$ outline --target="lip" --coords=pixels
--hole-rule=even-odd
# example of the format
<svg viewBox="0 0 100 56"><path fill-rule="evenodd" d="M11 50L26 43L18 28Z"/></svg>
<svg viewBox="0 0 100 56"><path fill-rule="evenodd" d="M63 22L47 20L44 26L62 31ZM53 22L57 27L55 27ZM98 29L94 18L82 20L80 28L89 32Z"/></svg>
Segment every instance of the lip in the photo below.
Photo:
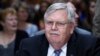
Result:
<svg viewBox="0 0 100 56"><path fill-rule="evenodd" d="M54 37L59 37L59 34L50 33L51 36Z"/></svg>

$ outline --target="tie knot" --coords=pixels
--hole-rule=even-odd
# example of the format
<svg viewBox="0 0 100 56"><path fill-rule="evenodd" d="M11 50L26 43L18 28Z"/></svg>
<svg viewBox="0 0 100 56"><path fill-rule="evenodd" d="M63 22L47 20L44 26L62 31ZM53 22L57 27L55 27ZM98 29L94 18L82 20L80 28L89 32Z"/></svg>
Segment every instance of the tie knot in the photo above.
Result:
<svg viewBox="0 0 100 56"><path fill-rule="evenodd" d="M60 48L59 50L55 50L54 53L59 56L62 50Z"/></svg>

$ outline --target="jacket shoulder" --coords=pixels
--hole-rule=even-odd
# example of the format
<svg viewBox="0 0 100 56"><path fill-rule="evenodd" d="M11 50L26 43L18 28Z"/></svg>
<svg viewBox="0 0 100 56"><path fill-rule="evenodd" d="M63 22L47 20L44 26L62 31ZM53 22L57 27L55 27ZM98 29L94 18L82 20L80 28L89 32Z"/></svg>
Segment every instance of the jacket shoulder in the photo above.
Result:
<svg viewBox="0 0 100 56"><path fill-rule="evenodd" d="M45 35L43 33L42 35L38 35L28 38L27 38L23 40L22 39L22 43L21 41L22 45L29 46L29 47L32 46L36 46L41 45L41 42L45 39Z"/></svg>
<svg viewBox="0 0 100 56"><path fill-rule="evenodd" d="M77 39L77 43L81 46L86 47L91 47L95 46L97 39L96 37L91 34L87 34L77 33L77 37L76 35Z"/></svg>

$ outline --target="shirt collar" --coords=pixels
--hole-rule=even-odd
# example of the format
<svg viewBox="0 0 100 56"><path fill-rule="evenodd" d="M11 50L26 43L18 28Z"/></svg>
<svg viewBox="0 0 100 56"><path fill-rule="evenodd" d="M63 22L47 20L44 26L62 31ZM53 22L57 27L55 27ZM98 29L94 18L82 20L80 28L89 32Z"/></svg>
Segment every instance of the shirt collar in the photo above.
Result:
<svg viewBox="0 0 100 56"><path fill-rule="evenodd" d="M52 56L54 52L55 49L49 44L49 47L48 52L50 56ZM67 47L67 43L61 48L62 50L62 52L66 53Z"/></svg>

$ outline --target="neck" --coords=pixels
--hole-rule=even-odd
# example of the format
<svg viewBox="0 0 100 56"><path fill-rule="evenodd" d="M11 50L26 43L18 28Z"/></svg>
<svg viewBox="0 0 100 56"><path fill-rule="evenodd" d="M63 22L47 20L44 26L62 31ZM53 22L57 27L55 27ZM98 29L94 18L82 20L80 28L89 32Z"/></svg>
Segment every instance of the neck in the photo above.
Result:
<svg viewBox="0 0 100 56"><path fill-rule="evenodd" d="M19 22L18 21L18 26L21 25L25 25L27 23L23 21Z"/></svg>
<svg viewBox="0 0 100 56"><path fill-rule="evenodd" d="M18 29L23 30L25 30L26 26L27 23L25 22L19 22L18 25Z"/></svg>
<svg viewBox="0 0 100 56"><path fill-rule="evenodd" d="M57 50L61 49L65 44L61 44L59 43L57 44L51 44L54 49Z"/></svg>
<svg viewBox="0 0 100 56"><path fill-rule="evenodd" d="M66 43L68 43L70 36L67 36L69 37L64 40L65 41L58 42L54 42L52 43L53 42L50 43L54 49L58 50L62 48Z"/></svg>
<svg viewBox="0 0 100 56"><path fill-rule="evenodd" d="M1 32L3 33L3 34L7 36L12 36L16 34L16 31L5 30Z"/></svg>

